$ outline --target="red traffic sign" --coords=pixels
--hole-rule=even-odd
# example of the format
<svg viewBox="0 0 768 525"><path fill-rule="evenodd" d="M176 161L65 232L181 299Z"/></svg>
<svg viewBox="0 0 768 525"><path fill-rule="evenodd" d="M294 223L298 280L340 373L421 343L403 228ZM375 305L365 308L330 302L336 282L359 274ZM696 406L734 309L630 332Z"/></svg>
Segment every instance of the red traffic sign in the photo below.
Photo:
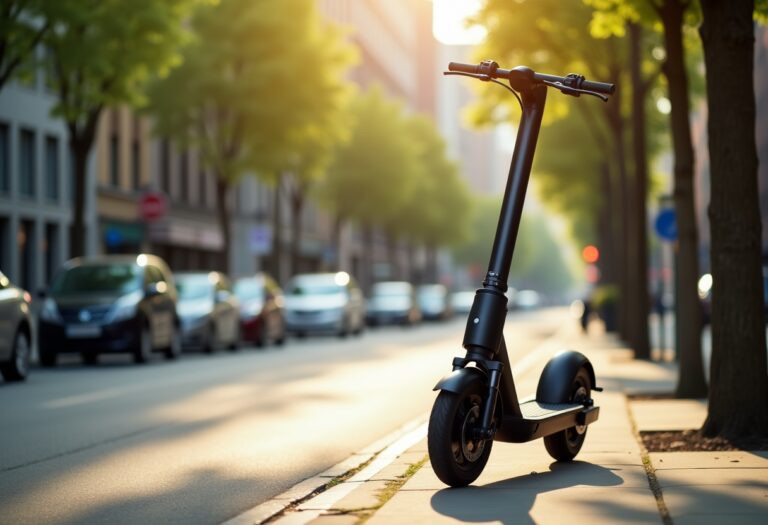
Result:
<svg viewBox="0 0 768 525"><path fill-rule="evenodd" d="M148 221L154 221L163 217L167 210L167 201L165 195L159 192L147 192L142 195L138 202L139 208L139 213L143 220Z"/></svg>

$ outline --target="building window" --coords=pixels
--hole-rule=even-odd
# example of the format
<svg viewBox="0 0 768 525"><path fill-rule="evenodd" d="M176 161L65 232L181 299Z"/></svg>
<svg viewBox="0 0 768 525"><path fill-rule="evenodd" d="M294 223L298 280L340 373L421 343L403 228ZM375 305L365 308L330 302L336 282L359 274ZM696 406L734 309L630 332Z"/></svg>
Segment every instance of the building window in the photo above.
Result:
<svg viewBox="0 0 768 525"><path fill-rule="evenodd" d="M161 171L160 175L161 179L160 182L161 190L170 196L170 145L168 139L163 139L161 143Z"/></svg>
<svg viewBox="0 0 768 525"><path fill-rule="evenodd" d="M180 200L187 202L189 202L189 176L188 153L185 149L181 151L179 160L180 162Z"/></svg>
<svg viewBox="0 0 768 525"><path fill-rule="evenodd" d="M198 197L198 201L201 207L207 207L207 172L201 168L199 172L199 176L198 180L199 186Z"/></svg>
<svg viewBox="0 0 768 525"><path fill-rule="evenodd" d="M59 141L57 137L51 136L47 136L45 146L45 159L46 195L49 200L57 201L59 197L59 174L60 166Z"/></svg>
<svg viewBox="0 0 768 525"><path fill-rule="evenodd" d="M10 139L9 126L4 123L0 123L0 193L8 193L10 190Z"/></svg>
<svg viewBox="0 0 768 525"><path fill-rule="evenodd" d="M59 240L59 228L57 224L53 223L46 223L45 228L45 240L44 245L45 259L44 263L45 274L43 279L44 285L49 285L58 266Z"/></svg>
<svg viewBox="0 0 768 525"><path fill-rule="evenodd" d="M140 144L138 140L134 140L132 144L131 156L132 182L132 187L134 191L138 191L141 186L141 155Z"/></svg>
<svg viewBox="0 0 768 525"><path fill-rule="evenodd" d="M19 160L20 164L19 175L20 178L19 185L21 195L29 197L33 197L36 191L35 178L36 174L35 157L35 135L34 131L27 129L20 130L20 156Z"/></svg>
<svg viewBox="0 0 768 525"><path fill-rule="evenodd" d="M120 187L119 172L120 161L119 156L119 140L117 134L112 134L110 140L110 184L114 187Z"/></svg>

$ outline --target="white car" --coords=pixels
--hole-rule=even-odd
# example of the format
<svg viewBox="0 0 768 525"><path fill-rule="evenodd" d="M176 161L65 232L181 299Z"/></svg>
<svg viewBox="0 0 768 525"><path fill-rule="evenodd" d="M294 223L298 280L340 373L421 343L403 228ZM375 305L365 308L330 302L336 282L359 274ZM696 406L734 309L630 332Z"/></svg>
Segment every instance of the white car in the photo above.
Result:
<svg viewBox="0 0 768 525"><path fill-rule="evenodd" d="M32 325L30 319L30 307L31 297L29 293L13 285L4 274L0 271L0 372L6 381L22 381L28 376L32 337Z"/></svg>
<svg viewBox="0 0 768 525"><path fill-rule="evenodd" d="M346 272L303 274L292 277L284 291L286 330L300 337L312 332L335 333L342 337L350 333L361 334L365 324L365 301L361 290L354 279Z"/></svg>

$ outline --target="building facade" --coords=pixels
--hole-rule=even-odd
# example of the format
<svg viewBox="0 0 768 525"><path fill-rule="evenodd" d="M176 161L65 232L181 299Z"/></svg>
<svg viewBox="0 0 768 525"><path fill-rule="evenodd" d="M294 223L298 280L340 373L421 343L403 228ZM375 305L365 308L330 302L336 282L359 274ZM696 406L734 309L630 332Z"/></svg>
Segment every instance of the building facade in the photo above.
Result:
<svg viewBox="0 0 768 525"><path fill-rule="evenodd" d="M70 232L74 196L67 130L62 120L52 117L50 112L57 98L48 88L43 70L38 70L30 79L9 81L0 92L0 269L14 282L26 289L35 291L46 286L59 266L69 257ZM86 253L96 253L96 235L94 158L89 161L86 188Z"/></svg>

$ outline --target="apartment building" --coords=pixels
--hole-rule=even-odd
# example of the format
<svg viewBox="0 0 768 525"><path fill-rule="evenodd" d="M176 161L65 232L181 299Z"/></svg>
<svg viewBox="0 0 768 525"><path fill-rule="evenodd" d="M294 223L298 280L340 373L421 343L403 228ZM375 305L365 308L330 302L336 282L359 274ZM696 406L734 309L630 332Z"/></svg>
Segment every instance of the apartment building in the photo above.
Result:
<svg viewBox="0 0 768 525"><path fill-rule="evenodd" d="M44 72L42 68L26 80L11 80L0 92L0 268L12 281L29 290L35 291L47 285L58 267L69 257L70 227L72 222L73 196L71 161L67 145L68 135L64 123L50 114L56 98L47 86ZM95 166L92 157L88 167L86 195L86 253L96 253L95 191Z"/></svg>

